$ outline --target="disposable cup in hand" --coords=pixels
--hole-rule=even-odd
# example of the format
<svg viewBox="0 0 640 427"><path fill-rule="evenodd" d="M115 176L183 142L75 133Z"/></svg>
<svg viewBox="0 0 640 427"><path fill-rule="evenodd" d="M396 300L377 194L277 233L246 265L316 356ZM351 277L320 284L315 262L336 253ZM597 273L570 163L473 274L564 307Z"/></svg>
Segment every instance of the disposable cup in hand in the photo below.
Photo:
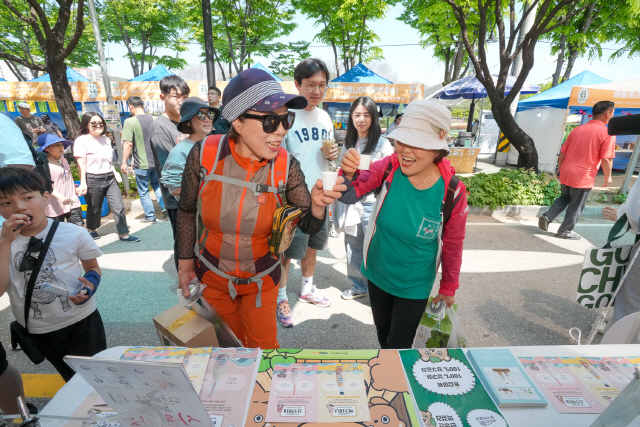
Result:
<svg viewBox="0 0 640 427"><path fill-rule="evenodd" d="M324 157L328 159L329 158L331 154L331 150L333 149L336 144L335 139L331 138L322 141L322 148Z"/></svg>
<svg viewBox="0 0 640 427"><path fill-rule="evenodd" d="M328 191L332 191L334 186L336 185L336 183L338 176L338 172L330 171L324 171L326 172L322 172L322 179L323 189Z"/></svg>
<svg viewBox="0 0 640 427"><path fill-rule="evenodd" d="M360 159L360 163L358 167L359 170L369 170L370 165L372 157L371 155L367 155L361 154Z"/></svg>

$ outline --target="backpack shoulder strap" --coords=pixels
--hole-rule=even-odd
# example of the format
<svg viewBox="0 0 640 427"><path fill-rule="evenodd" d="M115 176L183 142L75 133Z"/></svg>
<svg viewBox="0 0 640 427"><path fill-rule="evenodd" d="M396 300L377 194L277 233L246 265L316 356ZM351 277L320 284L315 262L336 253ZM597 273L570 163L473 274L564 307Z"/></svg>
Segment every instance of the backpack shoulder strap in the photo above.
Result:
<svg viewBox="0 0 640 427"><path fill-rule="evenodd" d="M450 181L447 189L446 194L445 202L443 212L443 225L446 225L451 216L454 204L455 193L457 189L460 179L455 175L453 175Z"/></svg>

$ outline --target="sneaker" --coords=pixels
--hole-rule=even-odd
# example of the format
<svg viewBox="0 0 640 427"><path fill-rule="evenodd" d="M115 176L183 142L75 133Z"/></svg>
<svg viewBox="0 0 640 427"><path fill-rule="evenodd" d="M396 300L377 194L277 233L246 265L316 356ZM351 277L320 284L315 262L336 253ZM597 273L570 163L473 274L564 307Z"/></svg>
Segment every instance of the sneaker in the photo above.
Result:
<svg viewBox="0 0 640 427"><path fill-rule="evenodd" d="M140 242L140 239L134 236L131 236L131 235L127 238L125 238L119 237L119 240L123 242L129 242L133 243L136 242Z"/></svg>
<svg viewBox="0 0 640 427"><path fill-rule="evenodd" d="M548 227L551 222L547 216L543 214L540 218L539 216L539 222L538 224L539 228L546 232L547 230L548 232Z"/></svg>
<svg viewBox="0 0 640 427"><path fill-rule="evenodd" d="M352 289L347 290L343 291L342 296L341 294L342 299L349 300L368 296L368 293L364 293L356 291Z"/></svg>
<svg viewBox="0 0 640 427"><path fill-rule="evenodd" d="M165 210L162 210L163 219L167 219L169 218L168 215L166 208Z"/></svg>
<svg viewBox="0 0 640 427"><path fill-rule="evenodd" d="M317 305L317 306L325 308L329 307L331 304L331 300L323 296L316 293L314 288L311 293L305 294L304 295L299 291L298 297L298 301Z"/></svg>
<svg viewBox="0 0 640 427"><path fill-rule="evenodd" d="M285 328L289 328L293 326L293 318L288 301L286 299L279 302L277 307L276 316L279 323Z"/></svg>
<svg viewBox="0 0 640 427"><path fill-rule="evenodd" d="M150 223L155 224L157 221L155 217L151 218L146 218L140 219L140 222L143 223Z"/></svg>
<svg viewBox="0 0 640 427"><path fill-rule="evenodd" d="M560 233L555 235L555 237L564 239L573 240L580 240L581 238L582 237L573 231L569 231L569 232Z"/></svg>
<svg viewBox="0 0 640 427"><path fill-rule="evenodd" d="M101 239L100 238L101 236L96 232L98 231L92 231L94 232L90 232L90 236L95 240Z"/></svg>

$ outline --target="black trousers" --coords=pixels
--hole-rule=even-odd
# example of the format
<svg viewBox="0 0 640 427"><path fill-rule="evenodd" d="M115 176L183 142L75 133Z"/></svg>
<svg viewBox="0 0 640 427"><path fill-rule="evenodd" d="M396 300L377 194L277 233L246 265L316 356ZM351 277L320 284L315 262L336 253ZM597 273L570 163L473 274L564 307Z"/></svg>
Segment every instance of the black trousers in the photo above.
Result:
<svg viewBox="0 0 640 427"><path fill-rule="evenodd" d="M565 217L558 230L558 234L568 233L573 230L586 204L591 188L574 188L561 184L561 195L557 198L544 215L552 222L562 211L566 209Z"/></svg>
<svg viewBox="0 0 640 427"><path fill-rule="evenodd" d="M88 230L97 230L100 226L101 211L104 198L106 196L110 209L113 214L118 233L120 235L129 233L121 191L113 173L98 175L86 173L87 185L87 193L85 198L87 205L87 212L86 217Z"/></svg>
<svg viewBox="0 0 640 427"><path fill-rule="evenodd" d="M67 383L76 372L63 361L63 357L67 355L82 356L92 356L101 351L107 349L105 330L101 317L97 309L92 314L81 320L73 324L59 330L41 334L31 334L40 350L49 362L53 365L63 378Z"/></svg>
<svg viewBox="0 0 640 427"><path fill-rule="evenodd" d="M67 222L72 223L79 226L84 226L85 222L82 216L82 212L81 208L75 208L70 210L70 212L60 215L56 217L52 217L53 220L57 222Z"/></svg>
<svg viewBox="0 0 640 427"><path fill-rule="evenodd" d="M176 270L178 272L178 268L179 258L178 253L177 236L176 232L177 228L177 220L178 208L174 209L166 209L171 224L174 242L174 259Z"/></svg>
<svg viewBox="0 0 640 427"><path fill-rule="evenodd" d="M373 282L368 281L369 287L369 296L375 325L379 342L382 349L407 349L412 347L414 340L417 328L427 305L428 299L408 299L394 296L377 287Z"/></svg>

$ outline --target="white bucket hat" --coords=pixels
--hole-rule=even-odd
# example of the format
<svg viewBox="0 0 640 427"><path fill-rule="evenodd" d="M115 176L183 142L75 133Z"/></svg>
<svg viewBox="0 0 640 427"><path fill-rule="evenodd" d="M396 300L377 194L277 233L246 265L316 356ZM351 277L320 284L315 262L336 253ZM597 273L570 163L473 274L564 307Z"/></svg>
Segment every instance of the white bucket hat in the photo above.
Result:
<svg viewBox="0 0 640 427"><path fill-rule="evenodd" d="M441 104L435 101L427 100L417 100L408 104L405 110L400 125L386 136L387 138L394 139L408 146L430 150L443 150L450 151L446 139L450 129L451 119L451 114L449 110Z"/></svg>

